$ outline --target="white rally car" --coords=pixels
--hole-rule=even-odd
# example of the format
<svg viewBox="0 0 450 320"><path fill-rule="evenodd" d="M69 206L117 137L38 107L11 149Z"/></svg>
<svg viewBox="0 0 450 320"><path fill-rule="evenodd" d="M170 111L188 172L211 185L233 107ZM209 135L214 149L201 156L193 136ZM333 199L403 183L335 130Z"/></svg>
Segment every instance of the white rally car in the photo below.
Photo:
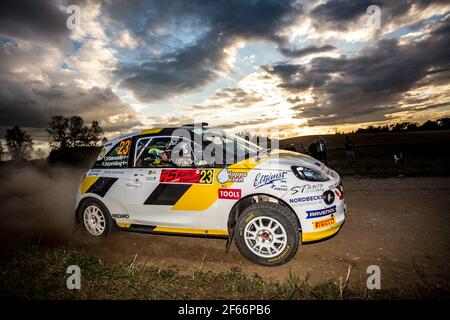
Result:
<svg viewBox="0 0 450 320"><path fill-rule="evenodd" d="M188 125L178 128L159 128L139 131L108 141L104 146L93 167L83 176L76 198L76 222L88 238L104 238L112 229L152 233L188 235L226 238L228 251L234 237L238 249L245 257L258 264L270 266L286 263L294 256L300 243L312 242L329 238L338 232L345 220L346 207L340 178L338 174L313 158L299 153L280 150L266 150L239 137L224 132ZM205 157L206 150L213 156Z"/></svg>

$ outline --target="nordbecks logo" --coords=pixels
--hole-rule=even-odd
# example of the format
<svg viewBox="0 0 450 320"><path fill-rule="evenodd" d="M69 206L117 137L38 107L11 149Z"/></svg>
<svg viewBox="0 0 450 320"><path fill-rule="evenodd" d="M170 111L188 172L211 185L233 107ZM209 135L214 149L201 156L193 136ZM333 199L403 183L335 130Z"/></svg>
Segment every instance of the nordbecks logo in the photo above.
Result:
<svg viewBox="0 0 450 320"><path fill-rule="evenodd" d="M306 211L307 215L307 219L317 218L329 215L336 213L336 206L333 206L328 208L317 210Z"/></svg>
<svg viewBox="0 0 450 320"><path fill-rule="evenodd" d="M218 189L219 195L219 199L229 199L236 200L241 198L241 189Z"/></svg>

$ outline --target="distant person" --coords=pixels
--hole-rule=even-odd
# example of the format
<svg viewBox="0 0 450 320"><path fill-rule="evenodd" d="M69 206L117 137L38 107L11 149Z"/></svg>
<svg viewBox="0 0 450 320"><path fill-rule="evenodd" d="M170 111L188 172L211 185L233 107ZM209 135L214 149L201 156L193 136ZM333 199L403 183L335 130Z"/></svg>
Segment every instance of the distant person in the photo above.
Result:
<svg viewBox="0 0 450 320"><path fill-rule="evenodd" d="M297 152L297 151L294 144L292 142L289 146L285 147L285 150L296 152Z"/></svg>
<svg viewBox="0 0 450 320"><path fill-rule="evenodd" d="M301 144L298 151L301 153L306 154L308 153L308 151L304 145L302 144Z"/></svg>
<svg viewBox="0 0 450 320"><path fill-rule="evenodd" d="M398 165L400 161L399 155L398 157L395 153L393 156L394 157L394 161L395 165Z"/></svg>
<svg viewBox="0 0 450 320"><path fill-rule="evenodd" d="M395 165L402 165L404 161L403 154L401 151L398 155L396 154L394 154L394 161Z"/></svg>
<svg viewBox="0 0 450 320"><path fill-rule="evenodd" d="M310 145L308 149L309 151L309 155L312 157L317 159L318 157L318 150L317 145L318 143L316 139L310 144Z"/></svg>
<svg viewBox="0 0 450 320"><path fill-rule="evenodd" d="M317 143L317 154L318 158L316 158L325 164L327 164L327 144L326 140L322 137L321 136L319 140Z"/></svg>
<svg viewBox="0 0 450 320"><path fill-rule="evenodd" d="M355 146L353 142L351 141L349 136L346 136L345 139L344 146L345 152L346 164L349 168L350 167L353 165L355 158L354 146Z"/></svg>

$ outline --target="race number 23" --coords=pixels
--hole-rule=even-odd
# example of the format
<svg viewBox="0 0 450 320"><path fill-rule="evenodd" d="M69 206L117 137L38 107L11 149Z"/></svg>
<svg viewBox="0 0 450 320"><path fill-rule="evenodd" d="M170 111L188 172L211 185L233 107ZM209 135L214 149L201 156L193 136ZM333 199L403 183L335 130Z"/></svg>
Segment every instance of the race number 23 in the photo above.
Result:
<svg viewBox="0 0 450 320"><path fill-rule="evenodd" d="M210 170L201 170L200 174L200 178L199 183L202 184L211 184L213 180L213 171L212 169Z"/></svg>
<svg viewBox="0 0 450 320"><path fill-rule="evenodd" d="M127 155L129 153L131 142L131 140L125 140L120 142L119 149L117 153L119 155Z"/></svg>

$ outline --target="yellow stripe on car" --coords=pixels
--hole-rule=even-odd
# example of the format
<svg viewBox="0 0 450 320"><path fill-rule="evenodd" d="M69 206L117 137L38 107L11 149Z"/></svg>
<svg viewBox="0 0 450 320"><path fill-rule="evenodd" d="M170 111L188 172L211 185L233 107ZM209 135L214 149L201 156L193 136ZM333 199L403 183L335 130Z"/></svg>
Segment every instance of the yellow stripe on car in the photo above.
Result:
<svg viewBox="0 0 450 320"><path fill-rule="evenodd" d="M131 224L129 223L116 222L117 226L121 227L122 228L130 228L131 226Z"/></svg>
<svg viewBox="0 0 450 320"><path fill-rule="evenodd" d="M216 173L223 169L216 169L214 182L211 184L195 184L191 186L175 204L170 210L202 211L209 208L217 201L219 188L225 187L217 181ZM238 170L241 172L248 172L261 162L253 159L247 159L228 167L228 170ZM225 185L226 189L232 186L234 182L227 182Z"/></svg>
<svg viewBox="0 0 450 320"><path fill-rule="evenodd" d="M88 176L84 178L80 186L80 193L81 195L85 194L88 190L99 178L100 177L94 176Z"/></svg>
<svg viewBox="0 0 450 320"><path fill-rule="evenodd" d="M142 130L140 133L140 135L151 134L159 133L162 129L163 128L153 128L155 129L150 129Z"/></svg>
<svg viewBox="0 0 450 320"><path fill-rule="evenodd" d="M156 232L179 233L182 234L188 234L215 235L221 235L225 236L229 235L227 230L216 230L196 229L179 228L163 227L158 227L160 226L156 227L151 231Z"/></svg>
<svg viewBox="0 0 450 320"><path fill-rule="evenodd" d="M342 226L341 224L328 229L323 231L311 232L303 232L302 235L302 242L309 242L321 240L329 237L337 233L341 227Z"/></svg>

